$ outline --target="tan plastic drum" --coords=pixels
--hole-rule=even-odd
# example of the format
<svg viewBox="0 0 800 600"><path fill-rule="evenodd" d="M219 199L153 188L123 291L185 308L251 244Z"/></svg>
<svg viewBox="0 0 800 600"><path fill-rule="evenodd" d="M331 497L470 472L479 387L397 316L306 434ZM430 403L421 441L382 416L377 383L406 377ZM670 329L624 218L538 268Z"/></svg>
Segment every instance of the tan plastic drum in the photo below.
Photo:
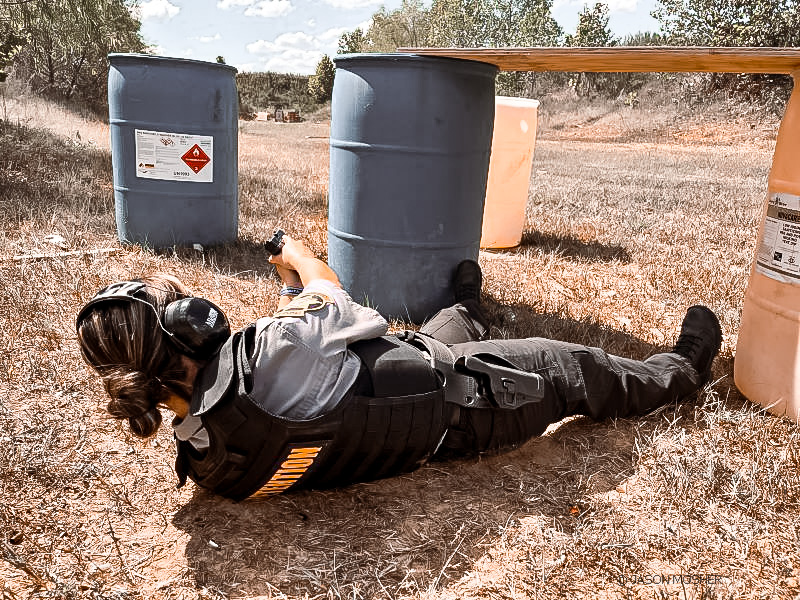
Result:
<svg viewBox="0 0 800 600"><path fill-rule="evenodd" d="M509 248L519 245L523 233L537 126L538 100L497 96L495 102L495 118L480 246L484 248Z"/></svg>
<svg viewBox="0 0 800 600"><path fill-rule="evenodd" d="M776 414L787 415L795 421L800 420L800 254L800 167L797 162L800 151L800 90L797 85L799 73L794 73L795 86L779 130L752 270L745 295L734 366L735 384L745 396Z"/></svg>

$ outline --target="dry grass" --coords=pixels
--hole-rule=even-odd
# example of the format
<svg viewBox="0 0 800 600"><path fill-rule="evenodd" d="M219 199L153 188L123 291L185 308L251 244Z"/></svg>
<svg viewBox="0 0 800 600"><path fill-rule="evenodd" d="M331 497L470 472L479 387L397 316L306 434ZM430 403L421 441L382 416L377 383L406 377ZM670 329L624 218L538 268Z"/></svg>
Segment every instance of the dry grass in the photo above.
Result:
<svg viewBox="0 0 800 600"><path fill-rule="evenodd" d="M235 503L215 498L191 486L175 490L169 431L143 442L103 415L101 387L79 360L72 323L78 307L104 283L158 269L174 273L227 310L236 327L274 310L278 284L258 245L280 224L322 253L326 244L327 124L243 124L240 131L241 237L236 244L203 250L146 251L116 243L108 146L85 141L103 126L29 99L7 101L0 126L0 476L0 592L3 598L117 598L121 599L258 598L789 598L797 594L800 563L797 524L800 513L800 437L796 424L765 414L739 396L732 384L732 361L741 308L777 122L732 123L697 113L672 115L576 106L565 112L545 100L524 244L511 252L481 252L489 309L497 336L543 335L602 346L615 353L642 358L672 345L685 307L700 300L721 315L725 337L713 384L696 398L643 418L598 423L571 418L514 453L479 460L430 465L413 474L336 491L290 494L267 501ZM653 575L718 576L716 584L653 581ZM13 260L34 253L53 258Z"/></svg>

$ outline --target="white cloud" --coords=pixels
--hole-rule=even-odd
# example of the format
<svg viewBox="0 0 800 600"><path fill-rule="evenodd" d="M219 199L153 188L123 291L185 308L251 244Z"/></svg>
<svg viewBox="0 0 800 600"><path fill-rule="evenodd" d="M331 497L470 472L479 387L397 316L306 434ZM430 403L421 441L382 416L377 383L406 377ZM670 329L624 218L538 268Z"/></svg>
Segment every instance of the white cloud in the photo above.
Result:
<svg viewBox="0 0 800 600"><path fill-rule="evenodd" d="M217 7L224 10L227 10L233 7L252 6L257 0L219 0L217 3Z"/></svg>
<svg viewBox="0 0 800 600"><path fill-rule="evenodd" d="M618 11L625 12L634 12L637 10L638 0L608 0L609 12L614 12Z"/></svg>
<svg viewBox="0 0 800 600"><path fill-rule="evenodd" d="M259 40L257 41L246 45L246 48L249 53L258 55L261 54L267 54L276 50L277 49L274 43L269 41L263 40Z"/></svg>
<svg viewBox="0 0 800 600"><path fill-rule="evenodd" d="M303 74L314 74L316 66L323 54L334 55L339 33L339 29L331 29L317 37L301 31L284 33L278 36L273 40L259 40L246 46L247 52L262 57L259 63L259 69L280 72L289 72Z"/></svg>
<svg viewBox="0 0 800 600"><path fill-rule="evenodd" d="M285 72L309 75L315 73L316 66L324 53L317 51L309 51L292 49L283 52L266 60L262 63L265 70L276 72Z"/></svg>
<svg viewBox="0 0 800 600"><path fill-rule="evenodd" d="M202 43L209 43L215 41L221 40L221 36L218 32L212 36L197 36L190 39L196 40Z"/></svg>
<svg viewBox="0 0 800 600"><path fill-rule="evenodd" d="M180 11L180 7L173 5L167 0L149 0L139 5L139 13L142 21L150 20L161 21L166 21L171 19L177 15Z"/></svg>
<svg viewBox="0 0 800 600"><path fill-rule="evenodd" d="M318 38L304 32L298 31L297 32L285 33L278 36L275 40L276 44L282 47L287 47L299 49L309 49L318 47L319 43Z"/></svg>
<svg viewBox="0 0 800 600"><path fill-rule="evenodd" d="M367 7L376 5L383 4L385 0L322 0L327 4L334 7L344 9L354 9Z"/></svg>
<svg viewBox="0 0 800 600"><path fill-rule="evenodd" d="M218 0L217 7L224 10L240 7L245 7L244 16L253 16L269 18L284 16L295 9L291 0Z"/></svg>
<svg viewBox="0 0 800 600"><path fill-rule="evenodd" d="M288 50L314 50L319 48L320 44L318 40L309 34L302 32L294 32L281 34L274 41L261 40L247 45L246 48L250 53L260 55L287 51Z"/></svg>
<svg viewBox="0 0 800 600"><path fill-rule="evenodd" d="M237 63L232 65L240 72L257 72L262 68L260 63L248 62L246 63Z"/></svg>
<svg viewBox="0 0 800 600"><path fill-rule="evenodd" d="M327 30L319 35L318 38L320 42L326 45L333 43L338 45L338 41L342 34L350 30L344 27L338 28L332 28Z"/></svg>
<svg viewBox="0 0 800 600"><path fill-rule="evenodd" d="M284 16L295 9L290 0L261 0L246 9L244 13L247 16L258 16L268 18Z"/></svg>
<svg viewBox="0 0 800 600"><path fill-rule="evenodd" d="M307 21L306 24L308 27L313 28L316 26L316 20L312 18Z"/></svg>

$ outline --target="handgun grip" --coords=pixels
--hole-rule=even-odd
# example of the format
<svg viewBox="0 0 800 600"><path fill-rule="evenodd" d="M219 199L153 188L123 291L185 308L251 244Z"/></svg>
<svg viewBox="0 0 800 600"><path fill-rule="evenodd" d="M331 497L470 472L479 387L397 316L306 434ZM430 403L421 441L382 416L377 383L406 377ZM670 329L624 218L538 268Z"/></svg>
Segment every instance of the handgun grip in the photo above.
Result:
<svg viewBox="0 0 800 600"><path fill-rule="evenodd" d="M276 255L281 253L284 242L283 241L283 237L286 233L281 229L277 229L274 234L272 238L268 241L264 243L265 249L272 255Z"/></svg>

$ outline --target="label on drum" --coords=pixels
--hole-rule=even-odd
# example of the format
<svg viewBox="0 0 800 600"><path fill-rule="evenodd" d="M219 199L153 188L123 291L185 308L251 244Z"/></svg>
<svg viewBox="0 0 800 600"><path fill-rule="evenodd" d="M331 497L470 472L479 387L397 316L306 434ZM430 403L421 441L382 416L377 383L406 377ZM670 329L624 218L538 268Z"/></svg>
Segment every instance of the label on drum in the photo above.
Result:
<svg viewBox="0 0 800 600"><path fill-rule="evenodd" d="M152 131L135 129L136 176L142 178L176 181L185 181L209 183L213 181L213 136L206 136Z"/></svg>
<svg viewBox="0 0 800 600"><path fill-rule="evenodd" d="M782 282L800 284L800 196L784 193L770 192L768 198L768 205L758 249L756 260L756 270L762 274Z"/></svg>

